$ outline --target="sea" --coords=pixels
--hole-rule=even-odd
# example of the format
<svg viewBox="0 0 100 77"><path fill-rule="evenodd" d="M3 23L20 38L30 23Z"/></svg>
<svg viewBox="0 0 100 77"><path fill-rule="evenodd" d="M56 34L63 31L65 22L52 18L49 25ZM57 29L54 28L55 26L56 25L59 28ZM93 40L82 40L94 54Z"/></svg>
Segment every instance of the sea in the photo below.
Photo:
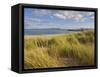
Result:
<svg viewBox="0 0 100 77"><path fill-rule="evenodd" d="M79 30L72 30L60 29L24 29L24 35L44 35L55 34L59 34L68 33L75 32L79 32Z"/></svg>

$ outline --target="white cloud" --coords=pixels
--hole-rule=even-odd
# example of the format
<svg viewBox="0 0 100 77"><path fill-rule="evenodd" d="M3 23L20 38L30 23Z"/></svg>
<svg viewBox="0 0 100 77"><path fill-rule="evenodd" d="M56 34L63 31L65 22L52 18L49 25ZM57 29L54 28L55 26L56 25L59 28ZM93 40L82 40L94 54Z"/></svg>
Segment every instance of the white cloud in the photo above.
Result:
<svg viewBox="0 0 100 77"><path fill-rule="evenodd" d="M57 13L53 15L55 16L62 19L66 19L66 17L64 15Z"/></svg>
<svg viewBox="0 0 100 77"><path fill-rule="evenodd" d="M85 19L85 14L82 13L84 12L74 11L58 11L55 16L62 19L71 19L77 21L84 21ZM85 12L86 14L88 13L86 12ZM89 14L91 14L90 12Z"/></svg>
<svg viewBox="0 0 100 77"><path fill-rule="evenodd" d="M34 15L37 16L48 16L54 18L52 17L57 17L57 18L66 20L67 19L78 21L85 21L87 18L88 17L88 20L94 17L94 12L78 11L64 10L55 10L41 9L30 9L32 13L33 17ZM88 15L89 16L91 17L89 19Z"/></svg>
<svg viewBox="0 0 100 77"><path fill-rule="evenodd" d="M89 15L94 15L94 12L87 12L87 15L91 16Z"/></svg>
<svg viewBox="0 0 100 77"><path fill-rule="evenodd" d="M51 10L41 9L31 9L33 10L32 13L34 15L39 16L43 16L51 14Z"/></svg>

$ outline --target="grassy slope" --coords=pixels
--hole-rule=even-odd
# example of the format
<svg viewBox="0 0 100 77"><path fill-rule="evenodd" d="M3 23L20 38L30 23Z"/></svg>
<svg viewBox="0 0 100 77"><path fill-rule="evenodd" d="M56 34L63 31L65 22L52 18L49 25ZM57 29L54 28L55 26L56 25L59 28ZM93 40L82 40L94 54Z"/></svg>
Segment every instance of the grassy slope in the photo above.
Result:
<svg viewBox="0 0 100 77"><path fill-rule="evenodd" d="M29 36L25 36L25 44L24 42L25 49L24 53L25 57L24 61L25 63L25 69L40 68L58 67L64 67L75 66L79 66L92 65L94 62L94 31L92 30L87 30L89 31L84 31L77 33L63 34L52 36L35 36L31 37Z"/></svg>

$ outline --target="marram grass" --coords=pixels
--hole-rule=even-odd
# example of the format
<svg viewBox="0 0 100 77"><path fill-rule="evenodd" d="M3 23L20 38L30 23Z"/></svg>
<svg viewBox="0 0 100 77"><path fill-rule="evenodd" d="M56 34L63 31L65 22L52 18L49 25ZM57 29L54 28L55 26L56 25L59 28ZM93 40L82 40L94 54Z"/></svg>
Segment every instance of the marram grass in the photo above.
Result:
<svg viewBox="0 0 100 77"><path fill-rule="evenodd" d="M50 35L51 36L45 35L36 35L38 36L32 35L34 36L26 35L24 37L24 69L29 69L44 68L61 67L79 66L83 66L92 65L94 64L94 31L92 30L85 30L87 31L82 31L75 33L64 34Z"/></svg>

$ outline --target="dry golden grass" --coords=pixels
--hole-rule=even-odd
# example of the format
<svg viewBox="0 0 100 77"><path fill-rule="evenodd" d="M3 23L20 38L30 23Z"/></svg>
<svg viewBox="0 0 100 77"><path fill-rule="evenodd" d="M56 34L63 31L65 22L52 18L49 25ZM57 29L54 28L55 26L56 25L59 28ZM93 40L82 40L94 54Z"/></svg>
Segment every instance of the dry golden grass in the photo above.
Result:
<svg viewBox="0 0 100 77"><path fill-rule="evenodd" d="M92 65L94 64L94 31L92 30L86 30L88 31L84 31L77 33L63 34L55 35L51 36L53 35L47 36L49 35L33 36L29 36L25 35L24 40L24 65L25 63L24 68L27 69L44 68L61 67L79 66Z"/></svg>

